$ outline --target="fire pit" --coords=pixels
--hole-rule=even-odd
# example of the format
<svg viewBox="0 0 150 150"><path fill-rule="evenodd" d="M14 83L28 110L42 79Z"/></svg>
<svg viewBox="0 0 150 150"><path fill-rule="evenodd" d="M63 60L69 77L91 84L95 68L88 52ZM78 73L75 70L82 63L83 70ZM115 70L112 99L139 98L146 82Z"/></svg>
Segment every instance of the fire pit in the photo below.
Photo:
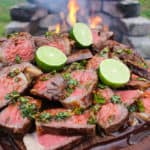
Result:
<svg viewBox="0 0 150 150"><path fill-rule="evenodd" d="M146 58L150 57L149 51L150 47L150 39L148 36L150 33L150 20L140 16L140 3L136 0L91 0L93 1L85 0L58 0L54 2L53 0L28 0L28 2L20 5L15 6L10 10L10 14L13 21L6 27L6 34L9 34L13 32L26 31L30 32L35 35L40 35L44 34L48 30L56 30L56 32L60 32L67 31L76 21L83 22L89 24L91 28L97 28L103 25L107 25L115 34L115 39L120 42L127 44L136 49Z"/></svg>

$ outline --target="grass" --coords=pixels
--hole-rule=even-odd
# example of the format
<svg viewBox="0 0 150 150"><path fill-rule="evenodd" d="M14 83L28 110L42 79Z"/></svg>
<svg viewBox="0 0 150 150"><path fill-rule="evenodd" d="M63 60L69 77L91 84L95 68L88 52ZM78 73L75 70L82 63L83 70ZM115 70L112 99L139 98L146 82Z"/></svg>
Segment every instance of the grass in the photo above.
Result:
<svg viewBox="0 0 150 150"><path fill-rule="evenodd" d="M150 18L150 0L140 0L142 8L141 6L142 9L141 10L141 15L145 17Z"/></svg>
<svg viewBox="0 0 150 150"><path fill-rule="evenodd" d="M21 2L23 2L26 0L0 0L0 36L3 36L4 35L5 27L9 22L10 21L9 8L14 5Z"/></svg>
<svg viewBox="0 0 150 150"><path fill-rule="evenodd" d="M5 27L10 21L9 10L10 7L14 5L25 1L26 0L0 0L0 36L3 36L4 35ZM150 18L150 0L140 0L142 8L141 11L141 15L145 17Z"/></svg>

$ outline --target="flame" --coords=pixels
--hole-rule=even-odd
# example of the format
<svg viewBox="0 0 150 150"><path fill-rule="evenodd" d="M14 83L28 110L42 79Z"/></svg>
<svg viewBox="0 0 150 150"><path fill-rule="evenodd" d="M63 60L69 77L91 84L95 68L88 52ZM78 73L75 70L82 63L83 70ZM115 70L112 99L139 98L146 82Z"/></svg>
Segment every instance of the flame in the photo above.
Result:
<svg viewBox="0 0 150 150"><path fill-rule="evenodd" d="M74 25L75 24L77 19L75 18L77 18L76 15L79 10L79 6L76 0L69 0L68 7L69 13L68 17L70 24L70 25Z"/></svg>
<svg viewBox="0 0 150 150"><path fill-rule="evenodd" d="M56 24L55 33L60 33L60 24Z"/></svg>
<svg viewBox="0 0 150 150"><path fill-rule="evenodd" d="M94 16L96 17L91 17L90 20L90 26L91 28L95 28L100 24L102 23L102 18L99 16Z"/></svg>

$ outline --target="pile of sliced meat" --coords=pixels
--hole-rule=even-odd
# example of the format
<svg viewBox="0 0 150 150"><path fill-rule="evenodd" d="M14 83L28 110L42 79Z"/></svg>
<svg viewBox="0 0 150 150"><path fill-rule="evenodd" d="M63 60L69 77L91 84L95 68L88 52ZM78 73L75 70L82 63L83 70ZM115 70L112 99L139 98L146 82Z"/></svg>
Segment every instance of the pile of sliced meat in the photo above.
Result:
<svg viewBox="0 0 150 150"><path fill-rule="evenodd" d="M33 37L28 33L20 33L11 35L9 38L0 40L0 61L2 65L0 72L0 149L5 150L58 150L62 149L67 150L77 149L80 150L87 149L98 144L112 141L129 133L132 131L130 130L124 133L124 129L129 128L133 130L132 126L139 126L141 122L145 122L150 121L150 93L149 89L150 85L150 76L149 67L145 61L132 49L124 45L112 40L113 34L112 32L104 30L92 30L94 44L88 48L80 49L75 45L74 41L70 39L68 34L53 35L49 37ZM122 88L118 89L114 89L102 84L98 77L97 71L100 63L107 58L119 59L129 67L132 75L130 81ZM59 48L68 58L66 65L63 70L56 72L44 73L38 68L34 62L35 53L37 48L44 45L53 46ZM118 137L115 136L117 132Z"/></svg>

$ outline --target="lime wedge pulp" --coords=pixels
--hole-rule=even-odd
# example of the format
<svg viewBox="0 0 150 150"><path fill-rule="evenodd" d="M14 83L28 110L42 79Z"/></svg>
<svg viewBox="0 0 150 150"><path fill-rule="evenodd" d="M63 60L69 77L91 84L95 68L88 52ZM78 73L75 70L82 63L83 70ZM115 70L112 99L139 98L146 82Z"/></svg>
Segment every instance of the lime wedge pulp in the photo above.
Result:
<svg viewBox="0 0 150 150"><path fill-rule="evenodd" d="M36 56L35 59L38 66L44 71L48 71L57 70L61 68L66 63L67 59L67 58L63 52L62 52L58 49L54 47L46 46L42 46L41 48L40 46L36 52Z"/></svg>
<svg viewBox="0 0 150 150"><path fill-rule="evenodd" d="M76 41L79 45L85 47L90 46L93 42L93 38L92 33L90 29L86 24L82 23L76 23L73 27L71 31L71 34L73 35L71 35Z"/></svg>
<svg viewBox="0 0 150 150"><path fill-rule="evenodd" d="M111 59L107 59L103 61L102 62L99 66L99 76L102 82L107 85L115 88L121 87L125 85L130 79L130 71L128 67L120 61L119 60Z"/></svg>

